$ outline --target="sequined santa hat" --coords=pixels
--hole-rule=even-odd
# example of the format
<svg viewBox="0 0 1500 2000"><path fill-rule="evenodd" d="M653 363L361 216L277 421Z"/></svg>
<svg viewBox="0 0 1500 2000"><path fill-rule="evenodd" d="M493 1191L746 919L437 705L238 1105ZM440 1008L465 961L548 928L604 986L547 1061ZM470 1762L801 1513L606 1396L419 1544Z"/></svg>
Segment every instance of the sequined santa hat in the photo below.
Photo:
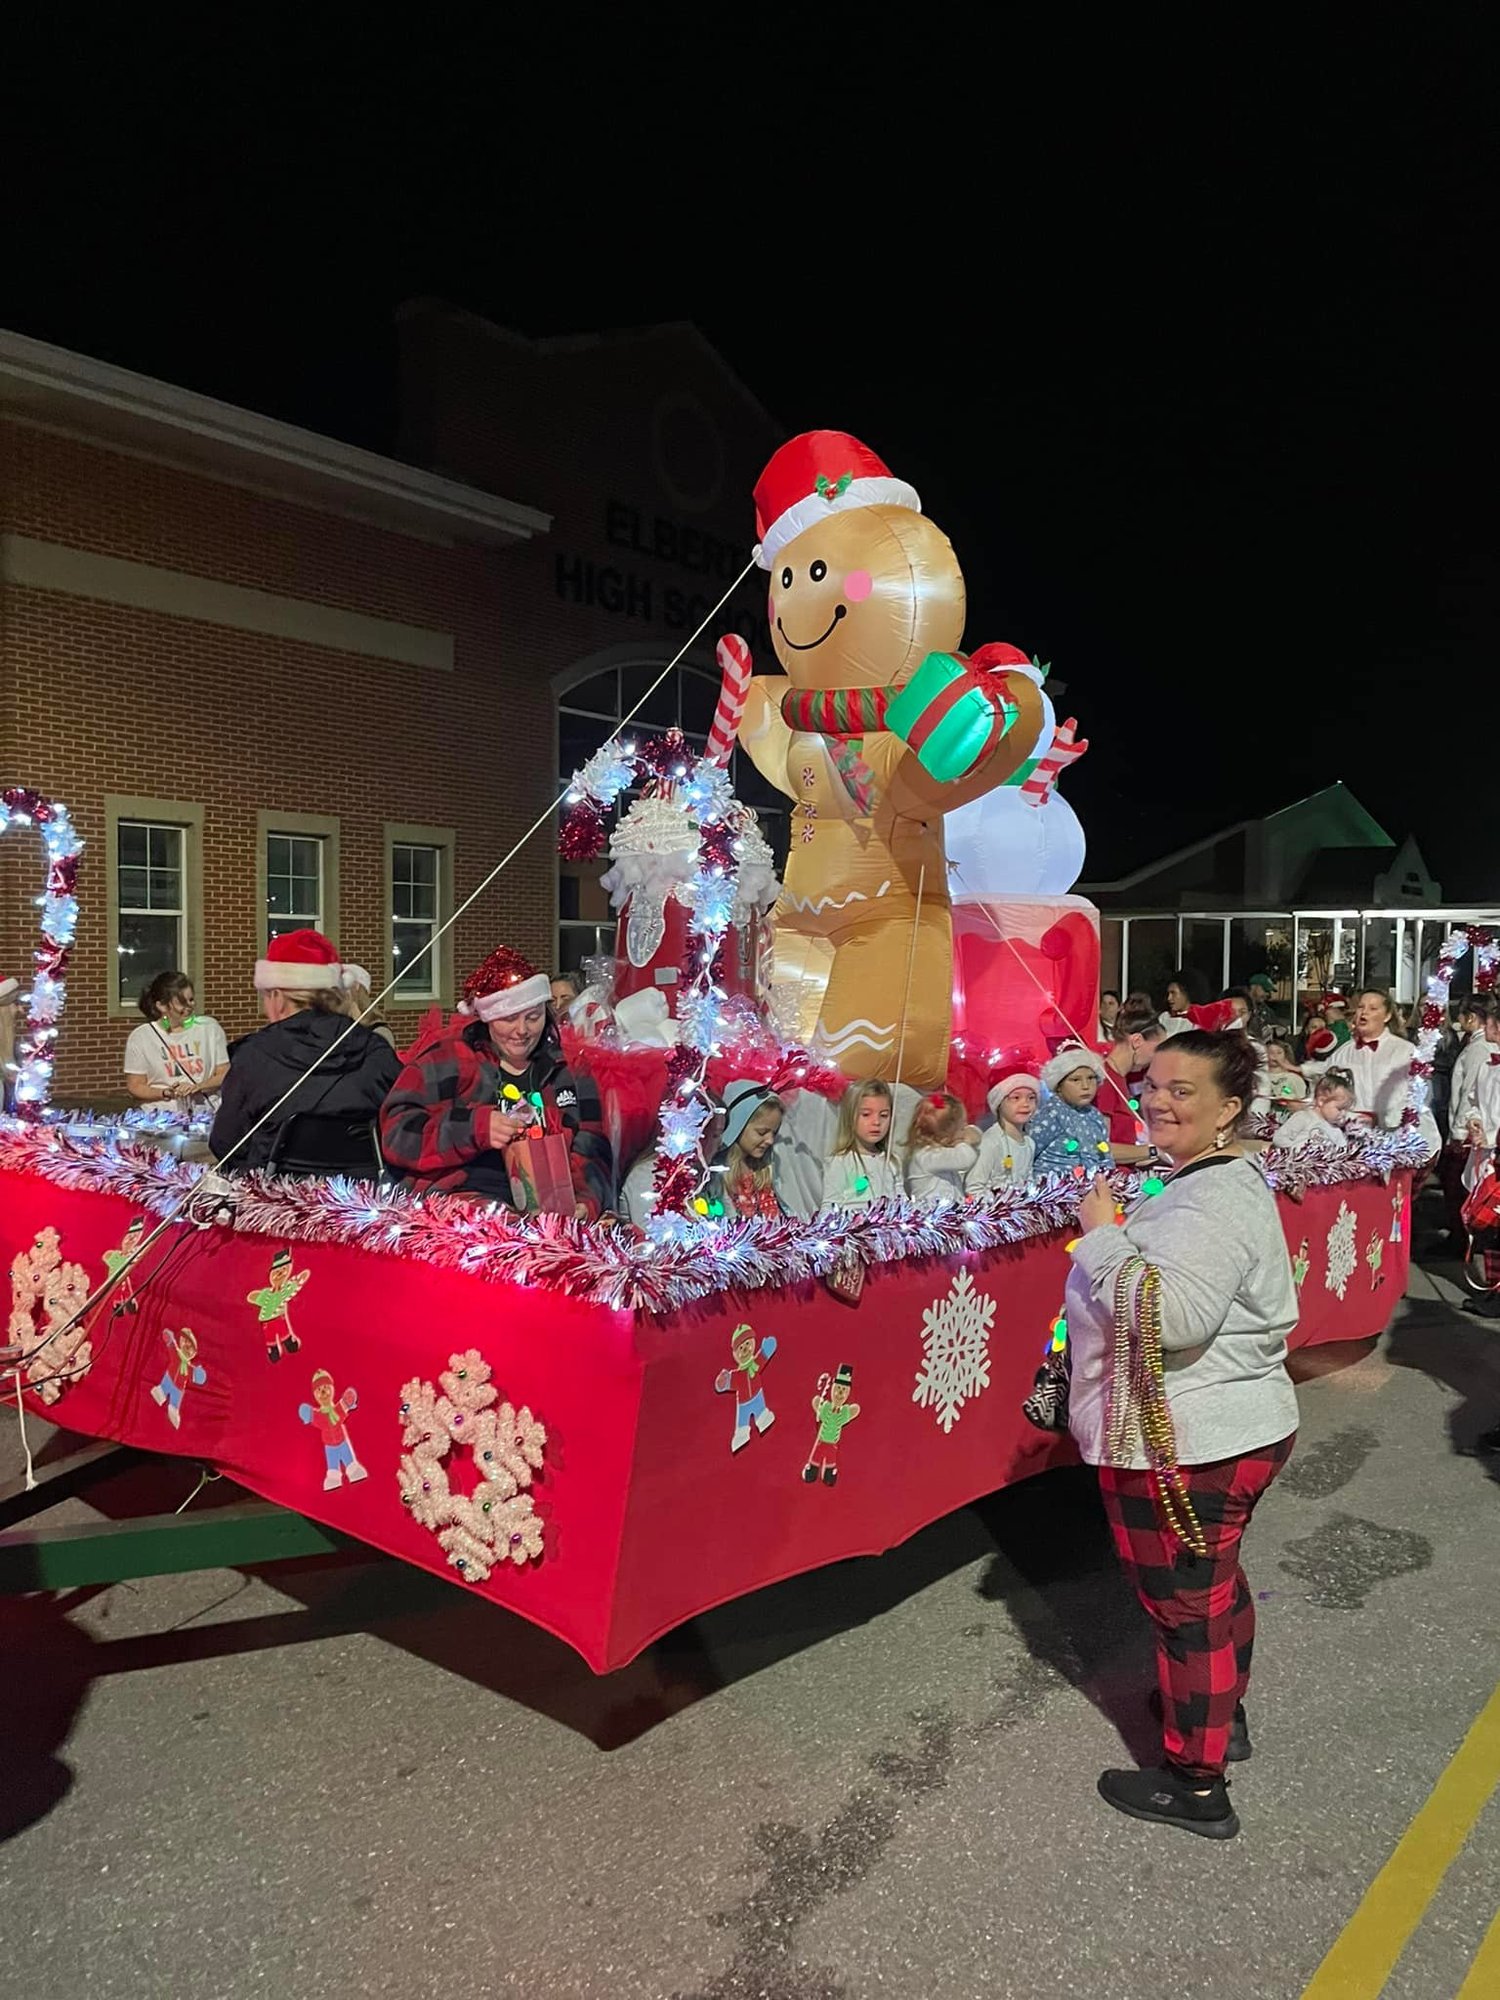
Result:
<svg viewBox="0 0 1500 2000"><path fill-rule="evenodd" d="M277 990L303 993L341 989L343 969L337 949L325 935L311 928L302 928L285 933L271 940L264 958L257 961L254 982L257 991Z"/></svg>
<svg viewBox="0 0 1500 2000"><path fill-rule="evenodd" d="M538 971L522 954L508 947L499 947L467 979L458 1011L488 1022L521 1014L549 1003L551 996L551 985L547 975Z"/></svg>
<svg viewBox="0 0 1500 2000"><path fill-rule="evenodd" d="M1048 1090L1055 1093L1063 1081L1077 1070L1089 1068L1102 1083L1105 1071L1104 1059L1095 1051L1078 1041L1063 1044L1042 1068L1042 1079Z"/></svg>

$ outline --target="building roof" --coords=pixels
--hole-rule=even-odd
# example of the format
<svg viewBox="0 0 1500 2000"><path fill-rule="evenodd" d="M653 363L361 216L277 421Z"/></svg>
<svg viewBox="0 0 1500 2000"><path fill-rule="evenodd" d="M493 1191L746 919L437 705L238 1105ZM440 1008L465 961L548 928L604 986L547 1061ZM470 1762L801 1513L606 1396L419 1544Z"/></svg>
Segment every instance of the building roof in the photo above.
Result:
<svg viewBox="0 0 1500 2000"><path fill-rule="evenodd" d="M381 526L487 545L517 544L551 528L550 515L470 485L19 334L0 330L0 417L55 431L290 500L364 518Z"/></svg>
<svg viewBox="0 0 1500 2000"><path fill-rule="evenodd" d="M397 321L433 314L467 326L484 335L543 357L675 340L698 349L733 390L767 427L781 432L784 428L693 320L677 320L569 334L531 337L436 296L417 296L403 302L396 310Z"/></svg>
<svg viewBox="0 0 1500 2000"><path fill-rule="evenodd" d="M1392 849L1368 846L1345 846L1320 849L1314 854L1306 875L1296 887L1294 901L1301 908L1363 908L1374 900L1376 880L1391 866Z"/></svg>
<svg viewBox="0 0 1500 2000"><path fill-rule="evenodd" d="M1149 813L1121 814L1119 821L1125 837L1118 840L1112 823L1109 847L1110 858L1119 872L1114 879L1079 883L1077 894L1119 893L1145 882L1185 860L1335 792L1348 791L1340 779L1310 794L1302 795L1264 813L1225 825L1209 808L1197 816L1204 831L1165 853L1151 840L1152 821ZM1371 816L1365 812L1374 838L1368 847L1347 850L1370 857L1387 854L1396 844ZM1371 859L1370 881L1378 870Z"/></svg>

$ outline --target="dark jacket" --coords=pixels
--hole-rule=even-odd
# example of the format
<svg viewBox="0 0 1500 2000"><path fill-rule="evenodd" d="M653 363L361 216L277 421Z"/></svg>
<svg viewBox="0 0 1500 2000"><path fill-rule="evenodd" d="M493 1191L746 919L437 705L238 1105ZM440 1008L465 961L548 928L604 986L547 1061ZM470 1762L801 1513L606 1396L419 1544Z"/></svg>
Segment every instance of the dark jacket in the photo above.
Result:
<svg viewBox="0 0 1500 2000"><path fill-rule="evenodd" d="M376 1119L382 1102L399 1073L400 1061L388 1043L343 1016L306 1007L235 1042L230 1049L230 1064L208 1144L219 1160L290 1090L294 1093L228 1162L234 1172L268 1165L280 1127L288 1117L306 1114Z"/></svg>
<svg viewBox="0 0 1500 2000"><path fill-rule="evenodd" d="M497 1104L505 1076L483 1021L456 1022L439 1039L417 1050L401 1072L381 1114L381 1144L387 1163L422 1187L483 1193L490 1198L507 1199L508 1179L502 1156L484 1146L476 1129L476 1112ZM593 1219L613 1206L612 1155L603 1131L598 1095L591 1079L569 1070L555 1041L545 1038L533 1057L535 1085L543 1100L546 1131L567 1135L574 1190Z"/></svg>

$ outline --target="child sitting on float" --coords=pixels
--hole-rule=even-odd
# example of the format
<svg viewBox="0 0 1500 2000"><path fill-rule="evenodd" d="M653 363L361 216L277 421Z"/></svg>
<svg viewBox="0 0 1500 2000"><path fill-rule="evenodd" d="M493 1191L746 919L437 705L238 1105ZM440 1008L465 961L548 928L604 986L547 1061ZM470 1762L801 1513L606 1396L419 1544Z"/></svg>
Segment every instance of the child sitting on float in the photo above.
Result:
<svg viewBox="0 0 1500 2000"><path fill-rule="evenodd" d="M976 1164L964 1183L969 1193L985 1193L996 1189L1023 1186L1031 1179L1035 1148L1028 1130L1039 1108L1040 1081L1036 1070L1019 1067L998 1078L988 1091L987 1100L997 1122L980 1139Z"/></svg>
<svg viewBox="0 0 1500 2000"><path fill-rule="evenodd" d="M1284 1115L1298 1107L1309 1095L1309 1085L1297 1064L1291 1047L1282 1041L1272 1041L1266 1045L1266 1071L1269 1096L1272 1108L1278 1115Z"/></svg>
<svg viewBox="0 0 1500 2000"><path fill-rule="evenodd" d="M823 1207L860 1208L903 1193L902 1174L891 1152L891 1129L894 1111L892 1087L880 1080L852 1083L843 1095L833 1149L823 1168Z"/></svg>
<svg viewBox="0 0 1500 2000"><path fill-rule="evenodd" d="M1042 1068L1043 1100L1029 1131L1034 1148L1033 1177L1091 1175L1111 1157L1107 1121L1095 1106L1104 1070L1103 1058L1080 1042L1069 1042L1062 1046Z"/></svg>
<svg viewBox="0 0 1500 2000"><path fill-rule="evenodd" d="M765 1084L744 1078L730 1083L723 1093L723 1189L720 1197L729 1216L778 1218L785 1213L773 1187L773 1151L785 1112L782 1100Z"/></svg>
<svg viewBox="0 0 1500 2000"><path fill-rule="evenodd" d="M1278 1128L1270 1144L1277 1149L1343 1152L1347 1146L1345 1124L1354 1102L1354 1089L1352 1075L1345 1069L1330 1067L1318 1078L1313 1090L1311 1108L1305 1104L1296 1107Z"/></svg>
<svg viewBox="0 0 1500 2000"><path fill-rule="evenodd" d="M977 1167L981 1134L969 1123L963 1102L950 1092L935 1092L921 1099L914 1113L907 1140L909 1195L914 1202L927 1208L964 1199L966 1177Z"/></svg>

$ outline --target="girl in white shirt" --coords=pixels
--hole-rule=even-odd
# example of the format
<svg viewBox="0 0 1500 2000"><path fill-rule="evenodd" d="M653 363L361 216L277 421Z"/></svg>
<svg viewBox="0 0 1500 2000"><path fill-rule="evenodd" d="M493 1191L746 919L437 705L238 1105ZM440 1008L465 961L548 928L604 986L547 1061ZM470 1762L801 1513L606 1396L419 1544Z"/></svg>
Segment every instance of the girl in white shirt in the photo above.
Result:
<svg viewBox="0 0 1500 2000"><path fill-rule="evenodd" d="M220 1024L210 1016L194 1014L194 985L187 975L175 970L157 975L139 995L137 1005L145 1020L127 1039L124 1061L126 1089L137 1102L150 1103L187 1099L216 1106L218 1092L227 1073L229 1060L226 1038Z"/></svg>
<svg viewBox="0 0 1500 2000"><path fill-rule="evenodd" d="M978 1164L979 1131L968 1123L964 1103L950 1092L936 1092L922 1099L913 1116L908 1141L908 1191L913 1201L927 1208L964 1199L966 1178Z"/></svg>
<svg viewBox="0 0 1500 2000"><path fill-rule="evenodd" d="M976 1164L965 1183L968 1192L975 1193L1026 1185L1030 1178L1035 1149L1025 1130L1039 1107L1039 1076L1033 1071L1019 1069L999 1079L988 1092L988 1103L997 1123L981 1137Z"/></svg>
<svg viewBox="0 0 1500 2000"><path fill-rule="evenodd" d="M1389 995L1381 989L1365 989L1357 996L1353 1019L1354 1037L1337 1052L1336 1063L1349 1071L1354 1085L1354 1120L1379 1129L1394 1130L1400 1126L1408 1101L1415 1047L1394 1032L1394 1005ZM1430 1112L1424 1107L1419 1128L1435 1154L1441 1141Z"/></svg>
<svg viewBox="0 0 1500 2000"><path fill-rule="evenodd" d="M833 1149L824 1166L822 1202L824 1207L862 1208L904 1192L901 1171L891 1152L891 1127L895 1102L890 1086L881 1080L850 1084L841 1102Z"/></svg>

